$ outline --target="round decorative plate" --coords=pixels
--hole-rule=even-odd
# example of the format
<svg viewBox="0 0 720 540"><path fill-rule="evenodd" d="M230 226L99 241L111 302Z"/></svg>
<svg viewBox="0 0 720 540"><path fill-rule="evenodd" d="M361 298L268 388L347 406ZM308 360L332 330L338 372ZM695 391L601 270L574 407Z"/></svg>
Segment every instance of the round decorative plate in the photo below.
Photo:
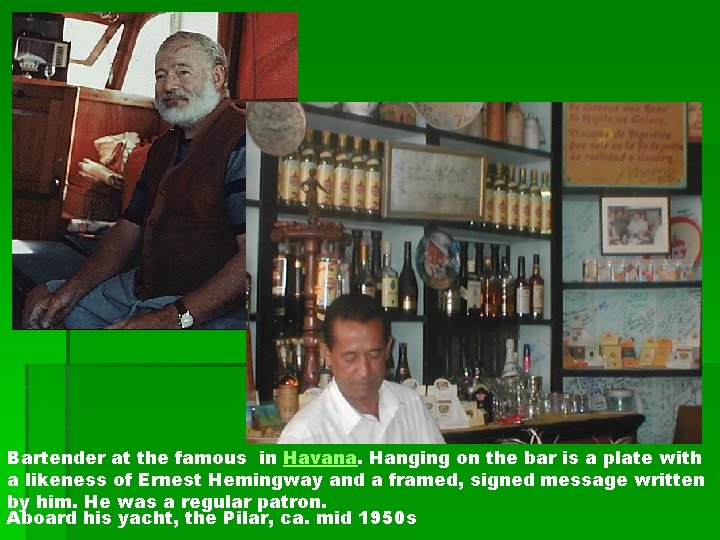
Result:
<svg viewBox="0 0 720 540"><path fill-rule="evenodd" d="M690 218L683 216L676 216L671 218L670 222L671 232L671 245L672 257L676 259L680 259L684 258L693 260L696 265L701 259L701 232L700 228L696 222Z"/></svg>
<svg viewBox="0 0 720 540"><path fill-rule="evenodd" d="M296 150L300 145L305 137L306 125L306 116L301 104L296 102L247 102L247 125L248 131L255 142L262 151L268 154L276 156L284 156Z"/></svg>
<svg viewBox="0 0 720 540"><path fill-rule="evenodd" d="M432 288L443 290L449 288L456 279L458 275L460 267L459 244L448 234L438 231L434 231L425 235L418 244L415 255L415 264L418 274L425 284Z"/></svg>
<svg viewBox="0 0 720 540"><path fill-rule="evenodd" d="M466 126L475 119L482 109L484 102L411 102L411 104L420 115L432 126L438 129L447 130L457 130Z"/></svg>

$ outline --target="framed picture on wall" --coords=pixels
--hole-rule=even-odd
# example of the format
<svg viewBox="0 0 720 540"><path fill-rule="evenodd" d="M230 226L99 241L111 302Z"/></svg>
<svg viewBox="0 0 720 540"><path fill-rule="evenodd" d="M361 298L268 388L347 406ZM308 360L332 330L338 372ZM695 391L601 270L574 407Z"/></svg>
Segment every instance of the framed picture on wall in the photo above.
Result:
<svg viewBox="0 0 720 540"><path fill-rule="evenodd" d="M601 202L601 251L603 255L633 255L668 254L670 250L670 230L669 197L602 197Z"/></svg>

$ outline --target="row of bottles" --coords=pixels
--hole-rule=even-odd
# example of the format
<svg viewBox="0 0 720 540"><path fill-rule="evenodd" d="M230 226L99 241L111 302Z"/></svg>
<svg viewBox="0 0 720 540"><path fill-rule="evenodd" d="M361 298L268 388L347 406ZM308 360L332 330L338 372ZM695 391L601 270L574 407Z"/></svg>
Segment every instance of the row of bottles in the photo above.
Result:
<svg viewBox="0 0 720 540"><path fill-rule="evenodd" d="M281 204L295 206L306 206L308 202L307 193L303 188L302 183L314 176L319 183L317 195L318 205L323 209L330 209L376 215L380 213L382 188L382 166L378 140L374 138L367 141L367 150L365 154L365 140L357 135L352 138L352 152L348 147L348 137L346 133L333 134L327 130L322 131L320 146L316 146L314 131L308 128L303 144L293 152L279 159L278 178L278 200Z"/></svg>
<svg viewBox="0 0 720 540"><path fill-rule="evenodd" d="M492 319L499 318L542 319L544 314L544 279L541 274L539 254L533 254L532 275L526 279L525 256L518 256L517 278L512 274L509 264L509 246L506 246L506 255L500 258L500 245L490 244L490 255L485 255L484 243L475 243L475 261L468 260L468 242L460 242L460 269L458 278L452 286L438 294L438 310L447 316L460 315Z"/></svg>
<svg viewBox="0 0 720 540"><path fill-rule="evenodd" d="M350 292L369 295L378 299L385 311L392 313L400 313L404 316L413 316L417 314L418 283L413 270L411 252L411 241L404 242L404 260L402 270L399 275L392 265L392 244L388 242L381 242L382 234L378 231L371 231L372 254L370 251L370 246L363 236L363 231L355 230L352 234L352 272Z"/></svg>
<svg viewBox="0 0 720 540"><path fill-rule="evenodd" d="M409 316L417 315L418 282L413 268L411 242L404 242L404 258L402 270L399 274L392 266L392 246L390 242L382 242L382 232L372 230L367 241L363 230L352 230L350 259L346 255L346 242L322 242L317 262L316 281L314 287L318 319L323 320L326 310L339 295L354 293L366 294L377 298L387 312ZM306 272L304 255L301 244L284 242L277 244L277 252L273 262L273 325L276 338L297 337L301 335L304 317L305 303L304 289Z"/></svg>
<svg viewBox="0 0 720 540"><path fill-rule="evenodd" d="M318 181L318 205L325 210L349 211L370 215L380 215L383 177L382 164L377 138L367 141L368 152L364 154L365 140L358 136L352 137L353 148L351 153L348 148L348 136L344 133L338 133L336 146L332 143L334 134L327 130L322 131L322 145L316 149L313 130L308 128L304 144L294 152L279 159L278 180L278 200L282 205L307 206L307 194L301 183L314 176ZM493 229L548 234L552 233L552 201L549 171L542 171L539 181L537 169L530 169L528 180L526 167L517 168L512 164L508 165L498 162L489 164L484 199L484 225Z"/></svg>
<svg viewBox="0 0 720 540"><path fill-rule="evenodd" d="M519 168L519 179L516 178L516 167L511 164L506 166L501 162L488 165L488 176L486 186L484 204L485 214L483 218L486 224L495 229L546 234L550 234L552 230L552 202L549 171L543 171L541 177L541 185L538 184L538 172L535 168L530 170L530 183L528 184L526 167Z"/></svg>
<svg viewBox="0 0 720 540"><path fill-rule="evenodd" d="M413 268L411 242L404 242L404 255L402 271L398 274L392 265L392 246L390 242L381 242L381 232L372 230L371 235L373 249L372 259L369 258L368 245L363 238L362 231L353 231L353 273L355 277L353 291L357 293L376 297L387 312L392 313L399 313L405 316L413 316L417 314L418 291L418 284ZM382 252L382 259L380 255L380 245Z"/></svg>

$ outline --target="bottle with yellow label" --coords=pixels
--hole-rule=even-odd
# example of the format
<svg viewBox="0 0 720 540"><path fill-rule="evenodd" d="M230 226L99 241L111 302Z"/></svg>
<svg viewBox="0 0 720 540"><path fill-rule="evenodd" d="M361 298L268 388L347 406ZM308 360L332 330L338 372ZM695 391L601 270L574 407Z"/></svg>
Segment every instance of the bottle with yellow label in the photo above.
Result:
<svg viewBox="0 0 720 540"><path fill-rule="evenodd" d="M542 181L540 190L541 198L541 233L546 234L550 234L552 231L552 200L550 184L550 176L548 171L542 171Z"/></svg>
<svg viewBox="0 0 720 540"><path fill-rule="evenodd" d="M367 174L365 157L362 152L362 138L356 135L353 139L353 151L351 159L351 169L350 204L350 210L353 212L364 212L365 202L365 195L367 180Z"/></svg>
<svg viewBox="0 0 720 540"><path fill-rule="evenodd" d="M317 170L317 179L319 184L318 193L318 203L321 209L329 209L333 207L333 194L334 182L335 162L331 145L331 134L329 130L322 131L322 144L319 152Z"/></svg>
<svg viewBox="0 0 720 540"><path fill-rule="evenodd" d="M507 228L510 230L517 230L519 227L519 193L515 176L515 166L511 164L508 165L507 192Z"/></svg>
<svg viewBox="0 0 720 540"><path fill-rule="evenodd" d="M382 170L380 157L378 151L378 140L372 137L369 142L369 152L366 164L366 171L365 212L372 215L378 215L380 211L382 184Z"/></svg>
<svg viewBox="0 0 720 540"><path fill-rule="evenodd" d="M530 231L531 211L530 197L525 168L521 166L519 173L518 198L518 231Z"/></svg>
<svg viewBox="0 0 720 540"><path fill-rule="evenodd" d="M382 266L380 270L381 280L381 305L385 311L394 312L398 311L398 300L399 296L398 279L398 272L392 267L391 260L391 254L392 246L389 241L384 241L382 248Z"/></svg>
<svg viewBox="0 0 720 540"><path fill-rule="evenodd" d="M340 211L345 211L349 210L350 201L351 175L350 156L347 144L347 135L344 133L338 133L338 146L334 158L335 164L333 194L333 209Z"/></svg>
<svg viewBox="0 0 720 540"><path fill-rule="evenodd" d="M505 178L504 166L502 162L497 162L496 167L496 173L493 198L493 222L496 229L506 228L507 224L507 190Z"/></svg>
<svg viewBox="0 0 720 540"><path fill-rule="evenodd" d="M483 218L486 226L491 227L494 225L494 220L493 211L494 207L495 175L495 171L493 166L488 164L487 178L483 203L484 209L484 214Z"/></svg>

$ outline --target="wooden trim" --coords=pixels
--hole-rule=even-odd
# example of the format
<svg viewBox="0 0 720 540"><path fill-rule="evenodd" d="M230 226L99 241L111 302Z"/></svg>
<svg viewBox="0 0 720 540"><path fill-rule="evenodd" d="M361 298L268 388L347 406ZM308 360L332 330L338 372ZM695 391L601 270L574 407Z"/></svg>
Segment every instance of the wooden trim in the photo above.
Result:
<svg viewBox="0 0 720 540"><path fill-rule="evenodd" d="M154 100L148 97L132 94L125 93L119 90L109 89L97 89L82 87L80 89L80 100L101 102L113 104L151 109L155 109Z"/></svg>
<svg viewBox="0 0 720 540"><path fill-rule="evenodd" d="M110 75L106 84L106 88L118 90L122 88L125 79L133 51L134 52L138 36L142 28L146 22L160 13L137 13L133 19L126 22L124 30L114 58Z"/></svg>

